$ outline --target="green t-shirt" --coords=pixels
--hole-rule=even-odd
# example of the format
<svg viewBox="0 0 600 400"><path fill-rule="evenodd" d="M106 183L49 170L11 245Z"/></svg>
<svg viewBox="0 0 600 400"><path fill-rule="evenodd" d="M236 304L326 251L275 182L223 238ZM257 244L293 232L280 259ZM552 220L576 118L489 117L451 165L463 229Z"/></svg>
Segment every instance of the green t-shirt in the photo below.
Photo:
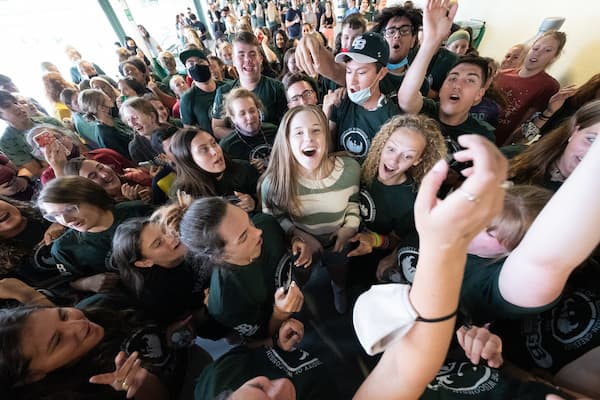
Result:
<svg viewBox="0 0 600 400"><path fill-rule="evenodd" d="M287 100L285 90L282 82L276 80L265 76L262 76L259 82L252 92L260 99L263 104L265 112L263 118L263 122L267 122L278 125L281 119L287 110ZM212 118L224 119L225 114L224 109L224 101L226 94L233 89L241 86L239 80L226 83L217 89L212 109Z"/></svg>
<svg viewBox="0 0 600 400"><path fill-rule="evenodd" d="M26 131L21 131L11 126L7 126L3 134L0 138L0 150L18 167L28 163L36 158L31 154L32 150L25 138ZM63 125L56 119L48 117L31 117L33 124L32 128L39 124L46 123L54 125L63 128Z"/></svg>
<svg viewBox="0 0 600 400"><path fill-rule="evenodd" d="M265 166L267 165L275 137L277 133L277 126L269 123L263 123L260 132L254 136L245 136L235 130L219 142L219 144L225 153L232 157L230 158L250 161L254 159L258 159L265 160Z"/></svg>
<svg viewBox="0 0 600 400"><path fill-rule="evenodd" d="M428 66L426 74L426 80L430 88L438 93L449 71L453 68L459 57L454 53L444 48L440 48L432 58ZM409 65L414 59L418 51L418 47L415 47L410 50L408 57Z"/></svg>
<svg viewBox="0 0 600 400"><path fill-rule="evenodd" d="M496 260L483 258L468 253L460 296L461 310L467 314L467 319L471 319L472 323L479 326L498 319L515 319L542 312L551 308L559 299L543 307L521 307L510 303L502 297L499 287L499 276L506 258Z"/></svg>
<svg viewBox="0 0 600 400"><path fill-rule="evenodd" d="M349 151L358 161L362 163L366 156L370 147L372 139L377 133L382 125L392 117L400 113L399 107L396 101L392 98L381 96L380 105L376 110L370 111L354 103L347 96L342 100L339 106L332 107L330 120L336 124L337 136L337 150Z"/></svg>
<svg viewBox="0 0 600 400"><path fill-rule="evenodd" d="M147 216L153 211L152 207L140 201L129 201L116 204L113 211L114 223L105 231L96 233L88 232L79 232L73 229L69 229L53 243L51 253L56 262L58 271L65 276L70 276L74 279L86 276L113 271L109 266L108 260L112 246L112 241L116 228L124 221L130 218Z"/></svg>
<svg viewBox="0 0 600 400"><path fill-rule="evenodd" d="M414 211L413 211L417 193L412 179L407 179L404 183L397 185L384 185L375 178L369 187L363 187L360 192L360 208L362 220L369 230L382 234L387 234L393 231L401 237L411 232L415 232Z"/></svg>
<svg viewBox="0 0 600 400"><path fill-rule="evenodd" d="M183 124L197 126L201 129L206 131L212 134L212 130L210 110L213 104L218 87L223 85L223 81L216 81L217 89L213 92L206 92L199 88L193 83L191 89L182 95L180 101L180 113Z"/></svg>
<svg viewBox="0 0 600 400"><path fill-rule="evenodd" d="M392 96L396 96L398 91L405 76L405 74L399 75L388 73L380 82L379 86L382 93L386 95ZM420 93L424 96L428 95L429 87L429 82L425 79L420 89Z"/></svg>
<svg viewBox="0 0 600 400"><path fill-rule="evenodd" d="M76 112L72 112L72 118L74 126L76 130L82 138L86 141L86 145L91 149L96 149L100 147L96 140L95 132L96 124L92 122L85 119L80 113Z"/></svg>
<svg viewBox="0 0 600 400"><path fill-rule="evenodd" d="M458 137L464 134L478 134L483 136L493 142L495 142L494 130L496 129L484 121L479 121L472 117L470 114L464 122L459 125L453 126L445 124L439 120L440 105L439 101L435 101L428 98L423 98L423 105L420 112L434 119L439 123L442 133L446 138L456 142L456 145L460 147L457 142Z"/></svg>
<svg viewBox="0 0 600 400"><path fill-rule="evenodd" d="M256 227L263 230L261 255L250 264L245 266L226 265L222 266L215 266L212 273L208 301L208 308L210 315L223 325L230 328L242 336L251 337L263 337L267 334L269 321L272 314L274 300L276 267L286 251L286 246L284 233L276 220L271 216L263 214L257 214L251 218Z"/></svg>
<svg viewBox="0 0 600 400"><path fill-rule="evenodd" d="M325 366L320 359L301 349L287 352L274 348L261 347L253 349L242 347L236 347L205 368L196 382L194 398L198 400L212 399L225 390L237 390L245 382L258 376L265 376L270 379L288 378L293 382L298 400L311 400L334 399L340 398L335 389L335 385L329 375Z"/></svg>
<svg viewBox="0 0 600 400"><path fill-rule="evenodd" d="M129 153L129 143L133 138L133 131L128 127L119 119L114 119L114 126L109 126L98 122L95 129L95 134L96 142L102 147L109 148L119 153L128 159L131 159Z"/></svg>

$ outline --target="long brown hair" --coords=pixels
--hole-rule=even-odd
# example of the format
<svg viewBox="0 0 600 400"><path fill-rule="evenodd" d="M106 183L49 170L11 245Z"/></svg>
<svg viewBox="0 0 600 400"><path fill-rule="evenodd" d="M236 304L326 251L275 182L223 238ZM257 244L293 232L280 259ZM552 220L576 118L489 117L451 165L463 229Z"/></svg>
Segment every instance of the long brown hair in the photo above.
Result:
<svg viewBox="0 0 600 400"><path fill-rule="evenodd" d="M528 184L542 184L548 175L552 167L562 155L570 139L576 128L583 129L600 122L600 100L595 100L584 105L570 118L561 123L558 127L511 160L509 171L509 176L515 183Z"/></svg>
<svg viewBox="0 0 600 400"><path fill-rule="evenodd" d="M316 116L326 136L326 147L320 169L325 167L325 162L332 148L331 136L327 119L319 107L310 105L295 107L287 111L282 120L275 138L269 164L264 175L268 185L268 193L261 193L263 204L267 207L296 217L301 214L297 183L299 172L298 164L294 157L289 143L290 125L292 119L302 112L308 112Z"/></svg>
<svg viewBox="0 0 600 400"><path fill-rule="evenodd" d="M199 129L189 128L178 130L173 137L170 145L172 153L175 159L177 177L171 189L173 195L179 190L183 191L194 198L205 196L216 196L216 191L215 186L217 177L199 167L195 162L192 155L191 143L198 134L202 133L211 136L208 132ZM226 169L229 165L229 161L225 157Z"/></svg>

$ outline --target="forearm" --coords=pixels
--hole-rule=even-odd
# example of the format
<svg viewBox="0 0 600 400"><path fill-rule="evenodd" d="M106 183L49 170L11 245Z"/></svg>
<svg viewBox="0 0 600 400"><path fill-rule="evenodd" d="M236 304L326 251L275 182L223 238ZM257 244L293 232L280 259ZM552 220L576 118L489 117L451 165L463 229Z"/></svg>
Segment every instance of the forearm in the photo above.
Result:
<svg viewBox="0 0 600 400"><path fill-rule="evenodd" d="M600 193L600 186L597 182L597 176L600 169L600 146L596 140L583 160L554 196L550 200L535 220L519 245L511 254L505 262L500 277L500 291L509 301L522 306L538 306L547 304L558 296L572 270L585 260L597 245L600 240L600 208L597 204ZM526 290L523 294L513 286L522 282L521 287ZM529 282L539 282L531 288Z"/></svg>
<svg viewBox="0 0 600 400"><path fill-rule="evenodd" d="M227 125L226 121L222 119L213 118L211 123L213 131L213 135L214 134L216 138L221 139L229 135L233 130L229 127Z"/></svg>
<svg viewBox="0 0 600 400"><path fill-rule="evenodd" d="M291 313L284 312L280 310L275 306L273 308L273 312L269 321L269 328L268 326L269 332L268 332L270 338L277 333L282 323L290 317Z"/></svg>
<svg viewBox="0 0 600 400"><path fill-rule="evenodd" d="M355 395L355 399L417 399L437 373L445 358L453 332L455 317L444 321L432 323L428 322L416 322L406 335L392 342L377 365ZM456 310L466 255L466 245L454 246L452 250L433 248L429 250L425 244L421 246L416 276L410 294L412 304L419 315L424 318L438 318L452 314ZM405 360L412 360L408 364Z"/></svg>
<svg viewBox="0 0 600 400"><path fill-rule="evenodd" d="M437 40L428 40L423 43L418 52L413 62L407 72L398 91L398 103L401 109L407 113L418 113L421 109L423 101L420 90L426 75L427 68L433 56L440 46Z"/></svg>
<svg viewBox="0 0 600 400"><path fill-rule="evenodd" d="M278 60L277 56L273 51L268 45L267 43L263 43L262 45L262 49L265 54L266 58L269 63L273 63L278 62Z"/></svg>
<svg viewBox="0 0 600 400"><path fill-rule="evenodd" d="M173 97L163 92L160 88L156 87L152 89L151 89L156 96L158 96L160 100L168 110L172 109L177 100Z"/></svg>

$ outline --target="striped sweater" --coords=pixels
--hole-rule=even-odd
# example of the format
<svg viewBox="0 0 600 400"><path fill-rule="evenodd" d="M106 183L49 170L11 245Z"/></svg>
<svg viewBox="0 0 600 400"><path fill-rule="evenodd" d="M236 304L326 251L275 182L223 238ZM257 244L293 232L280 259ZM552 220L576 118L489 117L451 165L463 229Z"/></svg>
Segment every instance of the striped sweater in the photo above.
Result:
<svg viewBox="0 0 600 400"><path fill-rule="evenodd" d="M293 217L267 208L263 199L263 212L275 216L286 233L290 234L294 228L298 228L312 235L325 245L330 244L330 236L341 227L358 228L360 223L359 200L360 165L352 157L338 156L335 160L334 168L330 175L323 179L317 180L308 179L301 177L297 180L299 198L302 217ZM266 178L262 183L261 192L264 200L269 194L269 182Z"/></svg>

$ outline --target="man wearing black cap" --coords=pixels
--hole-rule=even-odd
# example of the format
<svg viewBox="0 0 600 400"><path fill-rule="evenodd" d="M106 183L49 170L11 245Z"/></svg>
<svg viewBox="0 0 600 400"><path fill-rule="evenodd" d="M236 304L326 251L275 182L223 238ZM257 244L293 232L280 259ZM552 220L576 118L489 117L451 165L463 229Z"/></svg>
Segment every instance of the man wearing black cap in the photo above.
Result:
<svg viewBox="0 0 600 400"><path fill-rule="evenodd" d="M337 148L352 153L360 161L364 160L370 147L371 140L379 130L380 126L393 116L401 113L397 103L381 93L379 83L387 74L386 64L389 60L389 50L385 40L380 34L369 32L355 38L348 52L340 53L334 58L337 63L345 63L346 73L346 96L336 105L331 108L329 118L332 135L337 135ZM334 93L326 96L324 103L328 102L327 97L339 95Z"/></svg>
<svg viewBox="0 0 600 400"><path fill-rule="evenodd" d="M181 96L180 103L180 111L182 121L185 127L197 127L212 134L210 110L213 104L214 99L217 87L223 84L219 83L212 78L207 57L200 49L193 47L188 47L180 53L180 60L185 65L189 75L193 80L191 88Z"/></svg>

